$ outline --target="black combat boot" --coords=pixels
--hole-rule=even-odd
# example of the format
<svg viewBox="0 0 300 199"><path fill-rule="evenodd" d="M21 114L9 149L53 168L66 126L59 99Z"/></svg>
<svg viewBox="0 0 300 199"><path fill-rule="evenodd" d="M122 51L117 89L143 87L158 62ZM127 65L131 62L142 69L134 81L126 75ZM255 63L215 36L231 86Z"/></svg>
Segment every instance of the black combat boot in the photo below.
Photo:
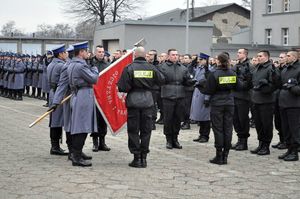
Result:
<svg viewBox="0 0 300 199"><path fill-rule="evenodd" d="M190 127L190 123L189 122L185 122L181 125L181 129L184 130L188 130L192 127Z"/></svg>
<svg viewBox="0 0 300 199"><path fill-rule="evenodd" d="M142 152L141 157L142 168L146 168L147 166L147 159L146 161L147 157L147 153L143 153Z"/></svg>
<svg viewBox="0 0 300 199"><path fill-rule="evenodd" d="M111 149L106 145L105 140L105 136L100 136L99 139L99 145L98 150L101 151L110 151Z"/></svg>
<svg viewBox="0 0 300 199"><path fill-rule="evenodd" d="M215 164L221 165L224 164L223 159L223 154L222 149L216 149L216 155L213 159L209 160L210 163Z"/></svg>
<svg viewBox="0 0 300 199"><path fill-rule="evenodd" d="M16 100L18 101L22 101L23 100L22 95L22 91L18 91L17 93Z"/></svg>
<svg viewBox="0 0 300 199"><path fill-rule="evenodd" d="M260 151L262 147L262 143L260 140L259 143L258 147L253 150L249 151L253 154L257 154L259 150Z"/></svg>
<svg viewBox="0 0 300 199"><path fill-rule="evenodd" d="M262 147L257 153L257 155L269 155L270 153L269 147L269 143L264 143L263 142Z"/></svg>
<svg viewBox="0 0 300 199"><path fill-rule="evenodd" d="M129 162L129 166L132 167L138 168L142 168L142 165L141 154L134 154L134 158L130 164Z"/></svg>
<svg viewBox="0 0 300 199"><path fill-rule="evenodd" d="M229 153L229 149L224 149L223 152L223 163L226 164L227 164L227 161Z"/></svg>
<svg viewBox="0 0 300 199"><path fill-rule="evenodd" d="M81 157L85 160L92 160L92 156L89 156L82 152L81 155Z"/></svg>
<svg viewBox="0 0 300 199"><path fill-rule="evenodd" d="M239 146L238 144L235 148L236 151L239 151L248 150L247 139L248 138L241 138L240 141Z"/></svg>
<svg viewBox="0 0 300 199"><path fill-rule="evenodd" d="M50 154L53 155L57 155L64 156L68 155L68 153L64 151L64 150L60 148L59 144L59 140L56 140L52 139L51 141L51 145Z"/></svg>
<svg viewBox="0 0 300 199"><path fill-rule="evenodd" d="M170 135L167 135L166 138L166 148L169 149L173 149L172 138Z"/></svg>
<svg viewBox="0 0 300 199"><path fill-rule="evenodd" d="M278 159L283 159L287 156L292 152L292 148L290 147L288 147L288 150L283 154L279 156L278 155Z"/></svg>
<svg viewBox="0 0 300 199"><path fill-rule="evenodd" d="M93 138L93 147L92 151L94 152L98 152L99 148L98 150L99 146L99 144L98 137L96 136L91 137Z"/></svg>
<svg viewBox="0 0 300 199"><path fill-rule="evenodd" d="M73 154L72 165L75 166L87 167L92 166L92 163L89 161L88 160L84 160L82 156L82 151L75 151L74 149Z"/></svg>
<svg viewBox="0 0 300 199"><path fill-rule="evenodd" d="M288 155L283 158L284 161L297 161L299 160L298 151L298 147L293 146L291 149L291 151Z"/></svg>
<svg viewBox="0 0 300 199"><path fill-rule="evenodd" d="M282 143L278 144L277 149L281 150L286 149L287 149L287 146L285 142L280 142Z"/></svg>
<svg viewBox="0 0 300 199"><path fill-rule="evenodd" d="M236 147L240 144L241 140L239 137L238 140L236 144L232 145L231 149L236 149Z"/></svg>
<svg viewBox="0 0 300 199"><path fill-rule="evenodd" d="M179 142L178 139L178 135L175 135L173 138L173 140L172 145L173 143L173 148L180 149L182 149L182 147Z"/></svg>

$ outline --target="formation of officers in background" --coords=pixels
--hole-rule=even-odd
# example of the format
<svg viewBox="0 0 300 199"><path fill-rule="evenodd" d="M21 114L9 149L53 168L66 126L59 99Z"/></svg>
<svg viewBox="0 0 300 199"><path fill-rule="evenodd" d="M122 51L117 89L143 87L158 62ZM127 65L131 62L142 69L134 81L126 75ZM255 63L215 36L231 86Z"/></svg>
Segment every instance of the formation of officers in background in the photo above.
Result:
<svg viewBox="0 0 300 199"><path fill-rule="evenodd" d="M273 120L279 136L279 142L271 147L288 150L277 158L287 161L297 161L300 144L300 73L299 52L293 50L280 53L278 61L271 61L269 51L261 50L254 58L248 58L248 50L244 48L238 49L236 60L231 60L228 53L224 52L215 57L211 57L205 54L195 55L179 55L177 49L170 49L165 53L158 54L156 50L145 51L144 47L139 47L134 51L134 62L125 68L117 85L120 92L127 93L126 104L128 112L127 130L128 134L128 147L134 157L128 166L140 168L147 167L147 157L151 135L151 131L156 129L156 124L163 125L167 149L183 149L178 138L180 130L189 130L191 123L197 123L199 127L199 136L192 141L203 143L208 142L211 128L214 132L216 155L209 162L220 165L227 164L227 160L230 150L242 151L248 149L248 141L250 127L256 128L258 142L257 147L249 152L259 155L270 155L270 146L273 136ZM97 46L94 53L88 53L87 42L72 45L68 50L63 44L42 56L34 56L15 54L5 52L1 53L0 72L0 82L1 96L17 100L22 100L22 95L47 100L49 110L53 110L50 120L51 155L67 155L73 166L91 166L91 157L81 152L89 132L93 140L93 152L111 150L105 143L105 137L107 133L107 125L95 105L93 90L93 85L97 82L99 73L127 52L118 50L114 53L111 61L110 54L101 46ZM59 145L59 141L62 135L62 127L66 133L66 141L69 152L65 152ZM239 140L232 146L232 137L233 127ZM60 106L62 99L72 93L71 100Z"/></svg>

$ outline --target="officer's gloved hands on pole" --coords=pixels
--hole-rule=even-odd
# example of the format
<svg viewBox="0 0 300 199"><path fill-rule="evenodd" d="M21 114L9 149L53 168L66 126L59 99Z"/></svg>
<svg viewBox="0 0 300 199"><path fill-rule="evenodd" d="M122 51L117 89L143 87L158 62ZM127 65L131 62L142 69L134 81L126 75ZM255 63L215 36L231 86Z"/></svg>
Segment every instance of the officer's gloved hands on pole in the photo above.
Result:
<svg viewBox="0 0 300 199"><path fill-rule="evenodd" d="M200 80L194 84L194 87L199 89L200 90L204 88L205 88L206 80L207 79L202 79Z"/></svg>
<svg viewBox="0 0 300 199"><path fill-rule="evenodd" d="M51 111L55 111L56 109L59 105L57 104L53 104L48 110L47 112Z"/></svg>
<svg viewBox="0 0 300 199"><path fill-rule="evenodd" d="M286 82L283 86L283 89L288 90L289 90L293 87L297 85L298 85L298 81L296 79L292 78L290 78L287 83Z"/></svg>

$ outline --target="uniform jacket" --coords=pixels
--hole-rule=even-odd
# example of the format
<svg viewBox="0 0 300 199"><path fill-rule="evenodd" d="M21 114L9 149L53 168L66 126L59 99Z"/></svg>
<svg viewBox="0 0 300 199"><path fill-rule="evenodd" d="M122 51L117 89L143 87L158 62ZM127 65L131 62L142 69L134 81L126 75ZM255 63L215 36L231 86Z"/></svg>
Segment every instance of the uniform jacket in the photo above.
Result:
<svg viewBox="0 0 300 199"><path fill-rule="evenodd" d="M98 132L97 128L96 109L94 96L93 85L97 83L98 77L98 71L97 67L91 67L87 65L86 61L80 58L76 57L72 59L72 60L67 70L69 81L69 83L73 93L70 103L71 103L71 113L72 111L71 120L71 134L85 133Z"/></svg>
<svg viewBox="0 0 300 199"><path fill-rule="evenodd" d="M194 83L192 83L192 79L189 73L187 68L181 64L177 62L178 63L173 63L169 61L166 61L166 62L162 64L159 68L159 69L164 76L165 78L165 83L161 88L161 96L162 98L171 99L175 99L184 98L185 96L185 86L190 86Z"/></svg>
<svg viewBox="0 0 300 199"><path fill-rule="evenodd" d="M51 88L49 94L49 106L50 108L53 104L53 99L56 91L60 76L62 72L62 69L65 63L63 60L56 58L54 58L52 62L49 64L47 72L47 76L49 81L49 84ZM52 127L63 127L63 107L60 106L51 114L49 126Z"/></svg>
<svg viewBox="0 0 300 199"><path fill-rule="evenodd" d="M276 89L276 82L274 82L274 76L278 75L274 69L271 62L267 61L266 63L258 65L253 72L252 82L253 88L252 94L251 98L253 103L261 104L270 103L274 103L276 99L276 95L274 92ZM261 79L267 80L268 83L265 85L261 85L260 80L263 80Z"/></svg>
<svg viewBox="0 0 300 199"><path fill-rule="evenodd" d="M120 79L118 83L118 88L120 92L128 93L126 99L126 106L129 108L149 108L154 105L153 98L151 90L155 85L160 85L165 81L163 76L156 67L149 63L143 58L136 58L133 63L127 66L123 71Z"/></svg>
<svg viewBox="0 0 300 199"><path fill-rule="evenodd" d="M293 78L297 80L298 81L298 85L296 85L293 87L289 89L284 89L283 87L280 91L279 98L279 106L282 108L293 108L295 107L300 108L300 84L299 86L300 80L300 65L299 61L297 61L293 63L288 65L282 70L281 75L281 84L282 86L287 83L290 78Z"/></svg>
<svg viewBox="0 0 300 199"><path fill-rule="evenodd" d="M24 89L24 73L26 68L24 63L22 62L24 61L17 61L15 62L14 73L15 73L14 80L14 89L18 90L23 89Z"/></svg>

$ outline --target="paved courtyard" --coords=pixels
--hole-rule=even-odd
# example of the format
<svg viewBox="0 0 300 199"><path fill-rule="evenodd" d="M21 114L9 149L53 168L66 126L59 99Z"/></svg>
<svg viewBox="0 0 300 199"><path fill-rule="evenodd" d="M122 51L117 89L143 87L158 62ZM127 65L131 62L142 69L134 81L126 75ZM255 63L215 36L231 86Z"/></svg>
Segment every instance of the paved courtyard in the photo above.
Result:
<svg viewBox="0 0 300 199"><path fill-rule="evenodd" d="M86 154L93 156L93 166L89 168L72 167L70 162L64 157L53 156L49 155L50 144L49 139L48 118L30 130L27 126L48 109L41 106L46 102L25 97L23 102L13 101L0 97L0 199L24 198L33 199L56 198L54 199L97 198L178 198L278 198L300 198L300 162L286 162L278 160L277 156L285 152L271 149L271 155L262 157L251 154L247 151L240 152L230 151L229 164L222 166L209 164L208 160L214 156L213 136L211 131L211 138L207 144L196 143L191 140L198 136L198 127L194 124L191 130L181 131L180 140L183 146L182 150L165 150L165 139L162 132L162 126L158 125L157 131L153 131L150 148L151 152L148 159L148 169L137 169L128 167L128 163L132 160L132 156L129 152L127 146L127 134L123 133L115 137L110 135L107 136L107 144L113 149L109 152L92 152L92 139L88 137L84 150ZM255 130L251 128L251 136L249 142L250 149L256 147L256 135ZM278 137L274 130L274 143L278 141ZM63 143L62 148L66 149L67 144Z"/></svg>

